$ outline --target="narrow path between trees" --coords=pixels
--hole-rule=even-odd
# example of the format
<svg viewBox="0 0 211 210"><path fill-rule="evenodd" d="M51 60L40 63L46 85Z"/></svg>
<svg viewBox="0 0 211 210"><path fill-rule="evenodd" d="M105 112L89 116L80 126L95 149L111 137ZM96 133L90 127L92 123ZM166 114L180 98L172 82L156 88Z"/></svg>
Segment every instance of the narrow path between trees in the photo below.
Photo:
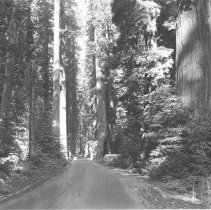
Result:
<svg viewBox="0 0 211 210"><path fill-rule="evenodd" d="M73 162L72 166L64 173L50 180L42 185L31 191L15 199L4 204L0 204L0 209L82 209L86 208L91 209L113 208L118 209L130 208L131 209L136 208L136 205L125 188L124 184L120 180L117 172L109 169L96 163L92 162L88 160L78 160Z"/></svg>

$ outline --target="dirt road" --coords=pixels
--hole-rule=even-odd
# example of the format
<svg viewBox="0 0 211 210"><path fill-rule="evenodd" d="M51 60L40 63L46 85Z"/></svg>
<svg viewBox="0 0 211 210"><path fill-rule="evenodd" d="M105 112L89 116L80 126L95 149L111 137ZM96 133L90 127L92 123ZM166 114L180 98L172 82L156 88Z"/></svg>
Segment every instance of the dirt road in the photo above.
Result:
<svg viewBox="0 0 211 210"><path fill-rule="evenodd" d="M127 208L132 209L137 208L135 203L130 196L121 180L116 172L105 167L95 163L88 160L76 160L72 165L66 172L50 180L42 185L31 191L24 194L16 199L0 205L0 209L86 209L84 208L93 209L112 209L123 209Z"/></svg>

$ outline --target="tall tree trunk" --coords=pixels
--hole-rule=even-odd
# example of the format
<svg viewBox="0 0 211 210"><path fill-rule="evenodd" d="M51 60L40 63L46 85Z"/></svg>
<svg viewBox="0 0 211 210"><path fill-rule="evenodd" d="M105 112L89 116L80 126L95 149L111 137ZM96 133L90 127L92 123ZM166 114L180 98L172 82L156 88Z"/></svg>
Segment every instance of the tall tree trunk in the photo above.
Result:
<svg viewBox="0 0 211 210"><path fill-rule="evenodd" d="M9 108L11 99L11 95L12 91L11 86L12 77L14 72L14 52L11 48L11 46L10 45L8 51L7 49L6 57L5 74L6 81L4 83L2 96L1 107L1 117L3 122L5 116L7 115Z"/></svg>
<svg viewBox="0 0 211 210"><path fill-rule="evenodd" d="M43 86L44 94L43 92L44 106L44 111L49 114L50 114L50 86L49 69L49 40L47 32L47 26L45 30L46 32L45 37L45 41L43 46L44 48L44 55L43 72Z"/></svg>
<svg viewBox="0 0 211 210"><path fill-rule="evenodd" d="M93 64L93 69L95 73L96 89L96 113L97 133L97 139L98 143L97 148L97 157L95 157L99 160L102 159L105 153L105 146L107 134L107 127L106 108L106 95L105 76L102 67L100 66L98 57L97 53L95 53L92 58ZM96 30L93 26L92 29L91 33L92 32L90 37L93 42L97 47L97 41Z"/></svg>
<svg viewBox="0 0 211 210"><path fill-rule="evenodd" d="M114 131L114 127L116 119L115 102L113 91L112 82L111 80L107 80L106 91L106 109L107 127L107 138L106 136L107 144L107 151L110 155L112 152L112 144L115 140Z"/></svg>
<svg viewBox="0 0 211 210"><path fill-rule="evenodd" d="M54 0L54 54L53 73L53 127L55 132L58 139L59 141L60 137L60 72L61 68L60 63L60 0Z"/></svg>
<svg viewBox="0 0 211 210"><path fill-rule="evenodd" d="M63 60L62 59L62 54L65 54L65 51L62 50L62 45L64 38L64 34L62 33L60 33L60 74L60 139L62 146L63 152L67 158L68 154L67 153L67 124L66 117L67 119L66 112L66 74ZM64 30L65 28L65 6L64 1L60 1L60 26L61 30Z"/></svg>
<svg viewBox="0 0 211 210"><path fill-rule="evenodd" d="M35 150L34 146L35 140L35 102L34 96L35 90L34 92L35 78L35 74L31 60L32 60L32 55L33 51L30 45L34 43L33 36L33 24L31 20L31 0L29 0L28 3L27 23L27 27L26 42L27 46L26 53L26 63L28 67L29 71L29 88L28 92L29 100L29 158L35 151L33 150Z"/></svg>
<svg viewBox="0 0 211 210"><path fill-rule="evenodd" d="M2 28L0 32L0 70L1 76L2 78L4 74L5 76L5 72L6 54L6 33L4 29ZM6 11L5 6L5 0L1 0L0 3L0 24L3 26L7 25L5 24L6 14L5 16ZM1 86L1 93L0 97L1 107L2 105L2 100L4 93L3 95L4 88L2 88L3 84ZM0 110L0 124L1 126L2 118L2 107ZM5 81L1 81L2 83Z"/></svg>
<svg viewBox="0 0 211 210"><path fill-rule="evenodd" d="M77 106L76 87L76 70L77 72L76 60L75 53L76 55L75 44L75 39L73 36L72 41L67 39L67 43L68 49L66 49L67 54L69 59L67 68L66 69L66 82L67 92L66 96L67 106L67 128L68 146L70 151L72 155L76 155L76 144L77 124ZM69 50L72 49L71 51Z"/></svg>
<svg viewBox="0 0 211 210"><path fill-rule="evenodd" d="M65 70L66 76L66 91L66 115L67 133L67 144L68 152L71 152L72 155L74 153L73 148L72 141L73 143L72 128L72 122L73 124L72 117L73 119L72 112L72 108L71 104L72 102L71 85L71 74L72 64L70 60L69 59L68 64L68 65ZM67 54L69 58L70 59L71 57L71 53L69 53L69 49L71 46L71 42L68 38L67 43L68 48L67 50Z"/></svg>
<svg viewBox="0 0 211 210"><path fill-rule="evenodd" d="M3 74L5 65L4 66L5 61L5 57L6 49L5 51L6 37L5 27L6 25L6 15L7 11L5 6L6 6L5 4L6 0L0 0L0 22L1 26L0 35L0 73Z"/></svg>
<svg viewBox="0 0 211 210"><path fill-rule="evenodd" d="M12 92L11 84L13 77L15 61L15 54L14 47L16 46L17 42L17 29L16 24L14 20L11 20L11 23L8 31L9 37L6 55L5 74L6 81L4 82L3 89L1 104L1 115L2 121L3 123L4 119L8 113L9 109L10 109Z"/></svg>
<svg viewBox="0 0 211 210"><path fill-rule="evenodd" d="M29 93L29 157L30 157L36 152L35 149L35 108L36 110L35 89L34 87L35 83L35 69L34 71L33 66L30 66L30 76Z"/></svg>
<svg viewBox="0 0 211 210"><path fill-rule="evenodd" d="M72 89L73 93L72 109L73 115L73 154L76 154L76 149L77 133L78 126L77 115L77 102L76 87L76 66L74 66L73 73L73 91Z"/></svg>
<svg viewBox="0 0 211 210"><path fill-rule="evenodd" d="M111 76L111 64L108 63L108 65L105 71L106 73L106 107L107 125L107 138L106 136L107 144L107 151L110 155L112 152L112 144L115 140L114 133L114 128L116 117L115 118L116 113L115 108L116 105L115 100L115 95L113 85L113 79ZM109 42L112 42L113 35L108 23L107 24L107 28L106 37ZM107 52L109 59L110 61L111 59L109 55L110 53L109 51Z"/></svg>
<svg viewBox="0 0 211 210"><path fill-rule="evenodd" d="M72 127L73 141L73 153L75 156L76 152L76 146L77 130L77 103L76 86L76 76L77 72L76 57L76 52L75 39L73 39L73 67L71 73L72 95L72 114L73 120L72 118L73 124L72 122L73 129Z"/></svg>
<svg viewBox="0 0 211 210"><path fill-rule="evenodd" d="M15 50L14 50L17 46L17 27L16 23L14 19L10 17L8 21L9 22L9 26L7 30L7 37L8 41L6 44L6 55L4 71L5 70L4 76L5 74L5 80L3 85L3 89L1 103L1 113L0 130L0 142L1 152L0 156L3 157L8 157L13 148L12 146L12 142L14 139L12 136L11 120L12 118L11 114L12 114L11 110L12 106L12 83L14 75L15 65Z"/></svg>
<svg viewBox="0 0 211 210"><path fill-rule="evenodd" d="M190 10L184 11L185 10L180 11L178 18L177 27L176 53L177 75L177 83L179 94L182 98L184 104L193 108L196 110L201 107L206 108L210 111L211 105L211 73L210 75L211 67L211 62L210 58L211 50L211 20L210 16L211 12L211 0L201 0L199 1L195 0L194 4Z"/></svg>
<svg viewBox="0 0 211 210"><path fill-rule="evenodd" d="M107 134L107 128L106 109L106 95L105 81L105 77L101 68L99 65L99 62L96 56L96 91L97 105L96 109L97 125L97 132L98 144L97 155L97 159L101 159L104 156L106 136Z"/></svg>

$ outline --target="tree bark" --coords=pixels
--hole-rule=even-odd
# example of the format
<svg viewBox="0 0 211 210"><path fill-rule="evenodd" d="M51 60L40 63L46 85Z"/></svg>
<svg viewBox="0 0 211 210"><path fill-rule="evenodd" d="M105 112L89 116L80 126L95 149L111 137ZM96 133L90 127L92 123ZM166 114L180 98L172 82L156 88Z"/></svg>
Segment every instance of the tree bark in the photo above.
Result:
<svg viewBox="0 0 211 210"><path fill-rule="evenodd" d="M72 154L74 153L73 148L72 141L73 143L72 128L72 117L73 119L72 112L72 108L71 103L72 103L71 86L71 67L72 69L71 63L72 62L68 61L68 65L65 69L66 77L66 91L67 89L66 96L66 115L67 133L67 146L68 152L72 153ZM68 47L67 52L68 57L70 58L71 56L69 52L70 44L70 40L67 40L67 43L66 43Z"/></svg>
<svg viewBox="0 0 211 210"><path fill-rule="evenodd" d="M48 29L47 24L49 24L50 23L46 23L45 31L46 29L45 37L44 46L43 44L44 50L44 55L43 72L43 91L44 107L44 111L49 114L50 114L50 86L49 69L49 40L47 32Z"/></svg>
<svg viewBox="0 0 211 210"><path fill-rule="evenodd" d="M8 32L9 38L7 47L6 58L5 71L5 75L6 81L4 82L3 89L1 104L1 117L2 121L1 121L3 124L4 119L8 113L9 109L10 109L12 92L11 83L13 78L15 61L15 50L17 42L17 28L16 24L14 20L11 20L11 23Z"/></svg>
<svg viewBox="0 0 211 210"><path fill-rule="evenodd" d="M66 114L66 75L63 63L62 56L63 52L62 51L62 42L64 38L63 35L64 37L63 33L61 33L59 34L60 40L59 39L60 43L59 49L60 48L59 54L60 58L60 68L59 72L60 72L59 78L60 92L59 102L60 102L59 106L60 112L59 110L60 116L59 115L60 121L59 119L60 126L60 140L62 147L62 151L66 157L68 156L67 151L67 133ZM59 13L60 13L59 17L60 21L60 26L58 27L62 29L60 30L64 30L65 28L65 18L64 20L65 12L65 8L64 1L60 1L59 3L60 3Z"/></svg>
<svg viewBox="0 0 211 210"><path fill-rule="evenodd" d="M98 144L97 155L97 159L99 159L103 158L105 149L104 151L107 132L107 128L106 109L106 102L105 83L105 78L102 70L100 66L99 67L99 62L96 55L96 91L97 105L96 109L97 125L97 132Z"/></svg>
<svg viewBox="0 0 211 210"><path fill-rule="evenodd" d="M31 60L32 60L32 55L33 51L31 48L31 44L35 43L34 42L33 37L33 24L31 20L31 0L29 0L28 3L27 23L27 27L26 42L27 46L26 53L26 63L28 67L29 73L29 88L28 92L29 102L29 143L29 157L34 154L35 150L34 143L35 145L35 100L34 96L35 92L34 90L35 80L35 74Z"/></svg>
<svg viewBox="0 0 211 210"><path fill-rule="evenodd" d="M58 140L60 139L60 72L61 68L60 63L60 0L54 0L54 54L53 73L53 127Z"/></svg>
<svg viewBox="0 0 211 210"><path fill-rule="evenodd" d="M31 76L29 87L29 157L31 157L35 152L35 111L36 107L35 96L35 91L34 87L35 83L35 72L32 65L31 67L30 65L30 78Z"/></svg>
<svg viewBox="0 0 211 210"><path fill-rule="evenodd" d="M106 137L107 143L107 150L108 154L111 154L112 152L112 144L115 140L114 133L114 127L116 119L115 114L116 116L116 109L115 111L116 106L115 99L115 94L113 86L113 79L111 76L111 64L108 63L107 65L108 65L105 71L106 73L106 107L107 125L107 139ZM110 28L108 23L107 22L106 35L107 35L106 37L109 42L112 42L113 34ZM109 57L110 52L108 50L107 54L110 61L111 59L110 55Z"/></svg>
<svg viewBox="0 0 211 210"><path fill-rule="evenodd" d="M77 73L76 58L75 56L76 54L75 40L73 40L73 67L71 73L72 73L71 77L72 91L72 114L73 120L72 118L73 124L72 122L73 129L72 127L73 141L73 153L75 156L76 152L77 129L77 102L76 85L76 77Z"/></svg>
<svg viewBox="0 0 211 210"><path fill-rule="evenodd" d="M96 82L96 113L97 141L98 141L97 148L97 152L96 157L98 160L102 159L105 153L105 146L107 134L107 126L106 107L106 94L105 77L102 66L100 66L97 52L95 52L92 58L93 68L93 70L95 74L94 79ZM97 32L94 26L91 25L90 42L91 40L94 44L95 42L95 47L97 47L97 36L96 34Z"/></svg>
<svg viewBox="0 0 211 210"><path fill-rule="evenodd" d="M70 151L72 155L76 155L76 145L77 125L77 105L76 86L76 77L77 71L76 60L75 53L76 55L75 43L75 39L76 38L72 37L72 42L71 40L67 40L67 47L66 52L69 59L67 68L66 69L66 82L67 92L66 97L67 109L67 138L69 151Z"/></svg>
<svg viewBox="0 0 211 210"><path fill-rule="evenodd" d="M185 11L183 10L179 12L177 27L177 38L176 42L177 50L176 48L177 81L178 91L185 105L192 107L195 111L203 107L210 111L211 107L211 73L210 75L211 67L211 62L210 58L211 50L211 43L210 39L211 35L211 0L203 0L197 1L195 0L194 4L190 10Z"/></svg>

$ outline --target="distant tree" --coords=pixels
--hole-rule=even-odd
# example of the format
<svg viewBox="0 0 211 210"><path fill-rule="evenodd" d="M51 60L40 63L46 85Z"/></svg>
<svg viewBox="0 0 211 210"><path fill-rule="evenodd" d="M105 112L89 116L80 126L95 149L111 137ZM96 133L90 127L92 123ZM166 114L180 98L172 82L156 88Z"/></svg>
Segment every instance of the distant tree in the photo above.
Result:
<svg viewBox="0 0 211 210"><path fill-rule="evenodd" d="M35 70L33 66L33 59L32 54L33 56L33 50L34 50L32 46L34 43L34 36L33 38L34 30L34 25L32 21L31 4L32 1L30 0L28 2L27 20L26 33L26 66L27 64L29 75L28 73L27 78L29 82L28 86L29 108L29 158L33 153L34 155L35 150L34 146L35 142L35 100L34 96L35 78Z"/></svg>
<svg viewBox="0 0 211 210"><path fill-rule="evenodd" d="M86 57L89 59L90 76L90 87L92 87L92 104L95 109L96 107L96 136L98 143L97 158L102 158L106 152L111 153L110 142L114 139L113 130L114 125L115 121L113 116L115 112L114 96L112 92L112 79L111 66L113 58L112 51L112 47L114 46L116 37L116 30L115 26L112 22L111 3L110 1L100 1L98 2L90 1L88 11L89 11L88 28L89 44L88 42L89 49L88 53L91 53Z"/></svg>
<svg viewBox="0 0 211 210"><path fill-rule="evenodd" d="M63 2L63 10L62 17L63 21L63 26L61 38L62 42L61 47L62 52L61 53L65 59L63 61L66 76L65 80L66 92L66 109L67 137L67 141L68 151L70 151L72 155L76 155L76 145L78 124L77 95L77 79L78 63L77 56L78 48L76 39L77 39L79 31L78 22L76 14L76 5L74 0L67 0Z"/></svg>
<svg viewBox="0 0 211 210"><path fill-rule="evenodd" d="M2 11L1 16L0 47L1 45L1 70L2 82L1 105L0 116L1 120L0 125L0 154L1 158L4 157L8 157L12 153L16 153L15 146L14 132L15 126L15 112L14 95L13 97L16 71L17 57L18 47L20 43L19 34L20 36L20 31L17 27L21 25L21 17L17 15L21 13L21 3L19 4L16 2L11 1L9 2L1 1L1 5L4 10Z"/></svg>

